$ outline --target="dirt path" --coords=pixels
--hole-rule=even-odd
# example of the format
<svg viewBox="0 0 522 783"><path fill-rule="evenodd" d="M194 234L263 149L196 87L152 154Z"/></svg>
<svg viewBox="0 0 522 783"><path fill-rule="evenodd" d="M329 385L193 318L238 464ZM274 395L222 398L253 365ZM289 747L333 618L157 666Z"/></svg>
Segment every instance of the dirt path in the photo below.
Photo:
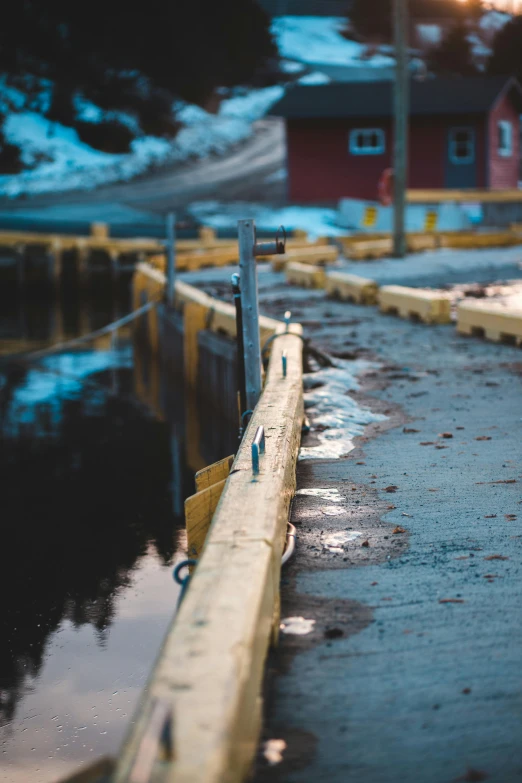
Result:
<svg viewBox="0 0 522 783"><path fill-rule="evenodd" d="M127 182L99 187L94 190L54 193L14 200L5 198L0 198L0 212L22 213L28 210L42 210L42 220L47 208L53 207L53 218L66 219L69 210L80 205L99 205L101 209L112 208L118 204L141 210L164 212L170 209L182 209L193 200L217 198L224 200L246 200L269 201L283 197L284 183L271 177L284 166L284 129L282 123L271 118L256 122L254 135L245 142L237 146L226 155L182 164L169 164ZM61 213L56 214L56 207L62 207ZM101 210L100 219L104 216Z"/></svg>

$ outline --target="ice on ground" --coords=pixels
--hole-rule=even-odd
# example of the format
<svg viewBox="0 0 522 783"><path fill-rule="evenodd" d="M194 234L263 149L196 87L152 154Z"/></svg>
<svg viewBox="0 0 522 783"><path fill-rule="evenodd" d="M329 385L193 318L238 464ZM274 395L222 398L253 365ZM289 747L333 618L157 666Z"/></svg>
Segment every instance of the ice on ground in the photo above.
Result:
<svg viewBox="0 0 522 783"><path fill-rule="evenodd" d="M320 445L300 448L299 460L316 459L337 459L347 454L354 448L353 439L362 434L365 426L372 422L381 421L387 418L360 406L347 392L359 388L356 376L373 366L369 363L362 361L351 362L338 360L338 366L324 369L312 374L304 376L305 391L304 396L306 410L311 416L313 428L319 425L327 429L314 433ZM307 384L315 384L321 381L324 385L306 391Z"/></svg>
<svg viewBox="0 0 522 783"><path fill-rule="evenodd" d="M312 619L306 619L302 617L291 617L281 620L280 627L283 634L305 635L312 632L316 621Z"/></svg>
<svg viewBox="0 0 522 783"><path fill-rule="evenodd" d="M330 552L337 553L343 553L345 550L345 545L353 541L362 536L362 531L346 531L339 531L322 536L323 549Z"/></svg>
<svg viewBox="0 0 522 783"><path fill-rule="evenodd" d="M226 203L215 201L203 201L191 203L189 210L193 217L202 222L217 229L236 229L238 220L246 217L254 219L259 230L276 231L279 226L283 225L287 231L302 229L308 232L311 238L319 236L337 236L346 232L336 224L337 210L319 207L307 207L293 206L274 208L261 204L240 202Z"/></svg>

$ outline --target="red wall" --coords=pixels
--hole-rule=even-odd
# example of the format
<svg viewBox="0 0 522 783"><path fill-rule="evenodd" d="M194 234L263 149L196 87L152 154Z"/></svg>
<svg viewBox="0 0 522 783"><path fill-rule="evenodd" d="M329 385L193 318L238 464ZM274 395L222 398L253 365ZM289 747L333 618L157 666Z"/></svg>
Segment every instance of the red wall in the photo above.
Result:
<svg viewBox="0 0 522 783"><path fill-rule="evenodd" d="M289 181L289 200L297 202L333 202L344 197L355 197L369 199L376 199L378 180L383 170L390 166L391 135L389 119L381 120L369 119L351 123L343 121L288 121L287 126L287 146ZM386 153L381 155L358 156L349 154L349 133L352 128L383 128L386 132Z"/></svg>
<svg viewBox="0 0 522 783"><path fill-rule="evenodd" d="M489 149L490 153L489 166L489 188L494 189L502 189L517 188L520 151L519 117L517 112L508 97L504 96L498 102L490 114L489 119ZM513 153L511 157L503 157L498 154L498 133L497 124L498 120L509 120L512 124Z"/></svg>
<svg viewBox="0 0 522 783"><path fill-rule="evenodd" d="M343 197L377 200L377 183L384 169L391 166L393 135L390 118L378 120L373 118L350 121L287 121L287 147L289 179L289 200L296 202L334 202ZM486 131L486 121L484 117L445 117L414 117L410 126L409 187L418 189L433 188L444 188L447 156L447 128L455 126L474 126L476 134L476 145L477 187L487 187L485 157ZM350 155L349 150L349 133L353 128L374 128L385 129L386 141L386 152L381 155Z"/></svg>

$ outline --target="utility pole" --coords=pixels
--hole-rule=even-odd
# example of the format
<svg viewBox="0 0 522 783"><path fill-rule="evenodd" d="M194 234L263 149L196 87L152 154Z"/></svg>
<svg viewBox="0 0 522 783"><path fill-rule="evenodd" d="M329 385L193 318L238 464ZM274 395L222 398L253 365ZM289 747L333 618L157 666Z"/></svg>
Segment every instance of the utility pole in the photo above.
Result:
<svg viewBox="0 0 522 783"><path fill-rule="evenodd" d="M408 177L408 134L409 100L408 37L408 17L407 0L394 0L394 31L396 66L394 93L394 242L394 257L403 258L406 254L406 239L405 228L406 206L406 192Z"/></svg>

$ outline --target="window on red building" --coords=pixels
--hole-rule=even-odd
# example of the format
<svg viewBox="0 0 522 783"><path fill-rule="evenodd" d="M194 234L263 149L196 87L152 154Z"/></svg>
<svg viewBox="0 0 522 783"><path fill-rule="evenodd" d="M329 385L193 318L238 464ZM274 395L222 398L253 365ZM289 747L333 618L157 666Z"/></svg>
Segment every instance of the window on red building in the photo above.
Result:
<svg viewBox="0 0 522 783"><path fill-rule="evenodd" d="M469 164L474 162L475 154L475 141L474 130L471 128L451 128L449 135L449 157L451 162L458 165Z"/></svg>
<svg viewBox="0 0 522 783"><path fill-rule="evenodd" d="M498 154L503 157L511 157L513 151L512 128L512 123L508 121L503 120L498 122Z"/></svg>
<svg viewBox="0 0 522 783"><path fill-rule="evenodd" d="M376 155L385 153L385 135L383 129L374 128L370 129L355 129L350 132L349 141L349 150L352 155Z"/></svg>

